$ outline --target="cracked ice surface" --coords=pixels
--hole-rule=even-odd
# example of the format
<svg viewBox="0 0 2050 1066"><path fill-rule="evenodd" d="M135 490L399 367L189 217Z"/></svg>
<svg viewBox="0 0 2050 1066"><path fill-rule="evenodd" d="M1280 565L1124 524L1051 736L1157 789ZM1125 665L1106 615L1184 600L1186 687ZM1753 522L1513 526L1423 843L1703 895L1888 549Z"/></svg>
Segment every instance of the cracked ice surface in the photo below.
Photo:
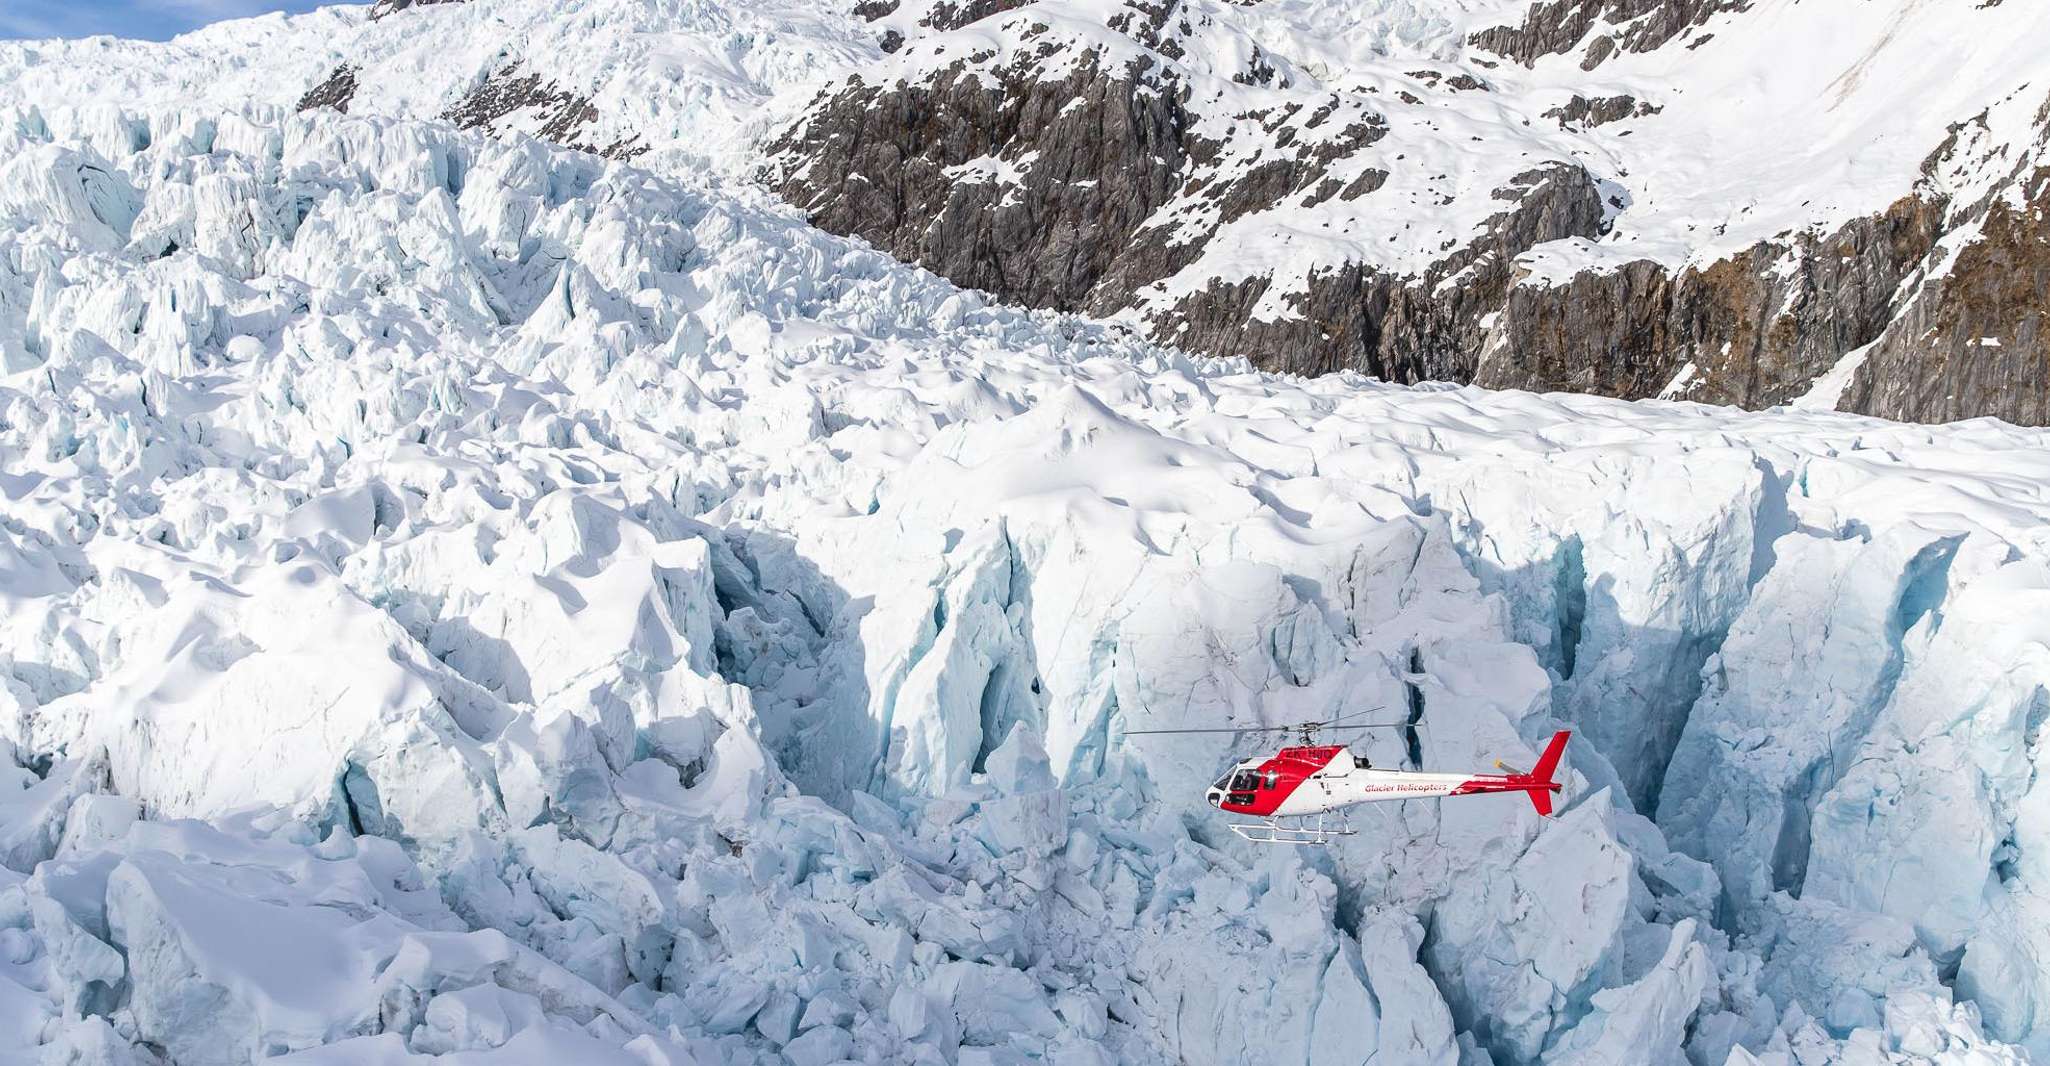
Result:
<svg viewBox="0 0 2050 1066"><path fill-rule="evenodd" d="M2011 1062L2042 1046L2045 857L2035 765L2046 710L2045 437L1986 423L1931 429L1837 417L1272 377L1147 346L1110 326L1001 308L811 228L754 194L417 122L51 111L0 120L0 1056L83 1063L554 1061L641 1063L1630 1063ZM1124 737L1123 729L1296 721L1377 706L1420 722L1415 751L1393 735L1360 742L1380 763L1479 768L1574 725L1569 800L1543 822L1517 796L1371 807L1328 855L1246 846L1201 804L1201 784L1261 744L1227 735Z"/></svg>

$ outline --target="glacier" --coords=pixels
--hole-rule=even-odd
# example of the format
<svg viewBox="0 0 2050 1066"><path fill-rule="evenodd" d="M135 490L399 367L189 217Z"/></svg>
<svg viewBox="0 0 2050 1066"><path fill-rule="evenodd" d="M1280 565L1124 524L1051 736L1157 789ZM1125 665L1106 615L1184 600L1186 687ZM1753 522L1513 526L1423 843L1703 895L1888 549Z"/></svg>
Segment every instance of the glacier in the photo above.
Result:
<svg viewBox="0 0 2050 1066"><path fill-rule="evenodd" d="M1848 416L1277 376L1156 346L1123 324L1007 308L814 228L750 185L391 117L45 105L0 117L0 1059L52 1063L743 1062L1597 1064L2021 1063L2049 1051L2050 866L2035 770L2050 686L2049 436L1988 421L1925 428ZM1220 735L1124 736L1126 728L1297 722L1373 706L1417 722L1416 738L1363 741L1376 762L1443 768L1523 761L1555 727L1578 730L1564 809L1546 821L1517 796L1369 807L1328 854L1255 848L1223 830L1200 787L1258 742Z"/></svg>

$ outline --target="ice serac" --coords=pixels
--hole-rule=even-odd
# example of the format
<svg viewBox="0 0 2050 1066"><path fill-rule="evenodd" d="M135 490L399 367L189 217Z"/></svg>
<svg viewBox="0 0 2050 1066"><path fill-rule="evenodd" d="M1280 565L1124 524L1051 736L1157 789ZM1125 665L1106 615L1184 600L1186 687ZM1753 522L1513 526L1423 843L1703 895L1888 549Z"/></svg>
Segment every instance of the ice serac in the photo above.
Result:
<svg viewBox="0 0 2050 1066"><path fill-rule="evenodd" d="M1371 977L1370 993L1377 1023L1375 1046L1383 1057L1395 1061L1411 1061L1437 1066L1458 1061L1461 1052L1451 1015L1428 973L1415 960L1423 941L1424 930L1411 916L1386 913L1361 922L1359 964ZM1319 1008L1326 1030L1335 1034L1332 1043L1318 1045L1335 1061L1350 1061L1357 1046L1358 1028L1341 1014L1336 1022L1329 1020L1330 1014L1345 1008L1350 988L1342 979L1336 986L1327 974L1324 997ZM1350 953L1343 950L1332 966L1351 962Z"/></svg>
<svg viewBox="0 0 2050 1066"><path fill-rule="evenodd" d="M1815 1004L1814 1021L1838 1035L1882 1027L1889 990L1905 987L1931 987L1936 976L1935 963L1917 942L1913 927L1907 923L1816 899L1776 895L1759 921L1773 947L1759 975L1758 988L1779 1003Z"/></svg>
<svg viewBox="0 0 2050 1066"><path fill-rule="evenodd" d="M1813 811L1851 765L1902 675L1904 640L1910 627L1931 622L1944 594L1956 537L1904 526L1874 538L1826 539L1796 532L1777 541L1775 563L1707 672L1707 684L1668 771L1659 819L1677 847L1709 858L1722 876L1725 907L1741 922L1778 891L1801 896L1810 874Z"/></svg>
<svg viewBox="0 0 2050 1066"><path fill-rule="evenodd" d="M2049 585L2040 566L2015 558L2008 543L1978 533L1959 545L1945 586L1922 585L1922 599L1908 605L1921 614L1905 639L1899 678L1844 773L1815 803L1806 895L1912 923L1925 950L1946 965L1958 964L1960 991L1979 998L1989 1031L2010 1039L2031 1038L2046 1007L2043 981L2013 968L2014 960L2040 943L2041 840L2031 827L2042 800L2037 784L2040 725L2050 709L2040 608Z"/></svg>
<svg viewBox="0 0 2050 1066"><path fill-rule="evenodd" d="M971 774L981 768L985 755L1017 725L1034 726L1039 716L1028 657L1016 632L1011 603L1015 565L1005 530L984 528L973 541L964 541L940 588L933 593L931 643L896 683L895 700L886 723L888 731L881 776L896 787L938 792L967 783Z"/></svg>
<svg viewBox="0 0 2050 1066"><path fill-rule="evenodd" d="M45 109L0 119L9 208L0 253L0 935L0 1047L61 1061L408 1061L1073 1063L1418 1062L1833 1061L1874 1054L2008 1061L2039 1045L2034 761L2043 690L2044 435L1990 422L1934 429L1841 416L1276 376L1154 345L1126 326L1003 306L816 228L713 175L626 163L409 119L368 68L351 111ZM1573 727L1556 818L1511 795L1362 807L1330 850L1258 849L1228 831L1200 786L1274 737L1140 729L1281 726L1346 713L1414 726L1347 738L1377 765L1484 769ZM364 27L362 13L331 11L207 31L290 58L293 27ZM511 10L479 0L379 17L366 35L419 33ZM1457 7L1408 5L1423 18L1383 44L1413 50L1453 32Z"/></svg>
<svg viewBox="0 0 2050 1066"><path fill-rule="evenodd" d="M1753 452L1707 447L1695 452L1685 479L1661 478L1647 462L1627 454L1568 454L1529 471L1530 487L1514 496L1483 492L1477 476L1456 464L1429 480L1434 502L1456 491L1460 539L1486 589L1506 596L1521 641L1544 651L1546 664L1554 674L1557 713L1605 755L1633 804L1646 811L1657 808L1663 776L1699 693L1701 664L1720 646L1748 595L1766 487Z"/></svg>
<svg viewBox="0 0 2050 1066"><path fill-rule="evenodd" d="M1378 0L1362 3L1099 0L564 0L387 1L206 27L176 42L42 42L0 45L0 104L26 108L97 99L156 114L192 114L197 138L224 115L355 114L525 135L674 173L758 176L822 225L1010 301L1125 317L1160 341L1295 372L1362 371L1386 378L1711 401L1760 409L1790 403L1934 421L1988 414L2037 425L2050 417L2042 321L2044 91L2030 43L2047 30L2039 4L1982 3L1958 13L1916 0L1882 0L1851 11L1762 0ZM204 247L246 278L248 255L303 217L295 210L238 216L252 186L232 169L207 173L175 202L142 205L71 147L27 155L13 208L82 220L76 238L103 247ZM105 156L135 142L137 125L108 115L84 146ZM28 367L43 342L0 325L0 365Z"/></svg>
<svg viewBox="0 0 2050 1066"><path fill-rule="evenodd" d="M475 737L498 727L503 706L425 656L393 620L350 593L325 566L308 561L254 572L242 587L199 575L160 593L162 611L142 615L115 635L138 655L134 670L105 679L116 710L102 717L77 696L42 707L40 743L104 752L111 786L163 813L181 815L266 803L314 814L334 801L337 781L353 803L370 796L394 833L430 839L473 827L491 806L488 768ZM323 668L338 658L364 664L353 674L336 675Z"/></svg>
<svg viewBox="0 0 2050 1066"><path fill-rule="evenodd" d="M1671 942L1649 972L1634 982L1597 993L1590 1000L1591 1012L1547 1055L1547 1061L1578 1064L1677 1063L1686 1061L1680 1036L1685 1026L1678 1021L1695 1014L1712 975L1704 947L1694 939L1695 926L1691 920L1684 920L1671 927Z"/></svg>
<svg viewBox="0 0 2050 1066"><path fill-rule="evenodd" d="M1633 865L1628 853L1615 843L1606 824L1608 803L1599 799L1575 808L1510 865L1485 872L1454 887L1435 917L1431 947L1434 969L1450 983L1446 996L1456 1012L1490 1048L1512 1061L1535 1061L1552 1033L1572 1028L1590 1011L1590 994L1608 984L1610 961L1620 953L1620 941L1637 919L1631 908ZM1562 868L1578 871L1571 879L1555 876Z"/></svg>

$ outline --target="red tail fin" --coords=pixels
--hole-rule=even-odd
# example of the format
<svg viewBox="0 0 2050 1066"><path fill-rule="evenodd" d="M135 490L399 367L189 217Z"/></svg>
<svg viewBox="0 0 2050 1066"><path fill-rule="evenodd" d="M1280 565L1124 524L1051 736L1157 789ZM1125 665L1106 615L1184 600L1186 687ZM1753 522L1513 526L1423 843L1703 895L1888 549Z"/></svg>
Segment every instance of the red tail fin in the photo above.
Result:
<svg viewBox="0 0 2050 1066"><path fill-rule="evenodd" d="M1561 785L1553 779L1571 732L1562 729L1554 735L1532 771L1526 776L1531 783L1526 792L1539 816L1550 816L1552 812L1552 793L1560 791Z"/></svg>

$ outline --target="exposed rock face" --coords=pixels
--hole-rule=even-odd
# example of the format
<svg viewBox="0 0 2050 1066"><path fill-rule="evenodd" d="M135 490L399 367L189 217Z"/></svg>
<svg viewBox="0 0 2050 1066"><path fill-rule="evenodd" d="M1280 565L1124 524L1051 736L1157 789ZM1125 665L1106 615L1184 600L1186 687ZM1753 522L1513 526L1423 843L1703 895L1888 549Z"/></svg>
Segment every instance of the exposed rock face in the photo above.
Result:
<svg viewBox="0 0 2050 1066"><path fill-rule="evenodd" d="M1856 220L1824 238L1802 233L1785 242L1767 242L1703 268L1673 272L1651 261L1632 262L1613 272L1578 274L1562 287L1518 286L1509 289L1473 380L1488 387L1593 392L1635 398L1665 395L1752 407L1779 405L1800 396L1841 354L1877 340L1894 315L1894 298L1902 282L1917 270L1941 233L1942 205L1908 196L1880 215ZM1668 392L1689 364L1693 370Z"/></svg>
<svg viewBox="0 0 2050 1066"><path fill-rule="evenodd" d="M1577 275L1563 285L1513 285L1489 336L1475 381L1482 385L1596 392L1633 398L1661 395L1759 408L1794 401L1847 357L1856 368L1837 404L1839 408L1907 420L1940 422L1987 414L2026 424L2050 424L2050 232L2044 224L2050 205L2050 100L2035 112L2036 143L2016 161L1989 133L1986 114L1957 125L1924 165L1922 185L1884 212L1852 220L1825 237L1810 233L1786 234L1704 267L1675 272L1648 260ZM1476 34L1475 42L1527 63L1540 55L1569 52L1601 22L1616 24L1644 16L1617 38L1626 51L1653 47L1740 3L1560 2L1536 6L1520 28ZM1578 96L1550 117L1589 125L1645 114L1624 97L1590 101ZM1953 193L2003 169L2008 176L1974 198ZM1592 67L1606 38L1597 38L1582 65Z"/></svg>
<svg viewBox="0 0 2050 1066"><path fill-rule="evenodd" d="M1109 314L1133 305L1135 292L1192 262L1218 227L1295 197L1309 204L1368 195L1387 177L1353 157L1383 134L1378 116L1363 104L1330 98L1314 108L1298 102L1232 116L1226 137L1190 106L1192 88L1170 59L1188 26L1171 23L1172 8L1133 4L1110 22L1150 51L1123 60L1070 42L1049 42L992 70L957 61L923 81L853 81L821 95L807 118L771 145L770 179L824 229L861 237L956 281L1036 306ZM965 13L943 2L923 20L944 27ZM1237 76L1251 81L1275 76L1256 56ZM973 9L1007 10L1017 4L988 2Z"/></svg>
<svg viewBox="0 0 2050 1066"><path fill-rule="evenodd" d="M1042 82L1025 73L992 87L960 65L928 84L854 85L836 94L773 150L807 161L780 186L787 197L811 210L814 223L835 233L854 234L958 282L1036 306L1066 309L1101 308L1091 297L1101 280L1115 271L1125 284L1161 276L1165 264L1133 261L1132 237L1142 223L1175 192L1190 165L1189 116L1171 92L1144 69L1107 69L1090 56L1067 79Z"/></svg>
<svg viewBox="0 0 2050 1066"><path fill-rule="evenodd" d="M1792 402L1846 357L1859 361L1836 405L1842 409L1906 420L1939 422L1988 415L2023 424L2050 423L2050 99L2035 112L2036 144L2014 161L2012 149L1988 139L1986 115L1959 125L1924 165L1922 186L1883 213L1853 220L1824 238L1804 233L1758 245L1703 268L1673 272L1646 260L1605 272L1585 271L1560 284L1511 286L1473 379L1484 386L1594 392L1631 398L1664 396L1759 408ZM1953 190L1982 190L1967 203Z"/></svg>
<svg viewBox="0 0 2050 1066"><path fill-rule="evenodd" d="M1591 99L1575 94L1568 103L1544 113L1546 117L1555 118L1562 127L1571 126L1592 127L1657 114L1662 108L1628 95L1618 95Z"/></svg>
<svg viewBox="0 0 2050 1066"><path fill-rule="evenodd" d="M921 24L929 28L941 30L955 29L997 14L1022 7L1031 0L939 0L921 20Z"/></svg>
<svg viewBox="0 0 2050 1066"><path fill-rule="evenodd" d="M1988 415L2027 425L2050 424L2050 296L2050 170L2038 168L2028 180L2028 198L2021 208L1999 200L1988 206L1979 235L1961 248L1949 273L1923 290L1860 369L1849 398L1855 409L1896 419L1933 422Z"/></svg>
<svg viewBox="0 0 2050 1066"><path fill-rule="evenodd" d="M356 67L346 64L336 66L327 79L307 90L298 101L297 110L302 111L323 107L331 108L345 114L358 87Z"/></svg>
<svg viewBox="0 0 2050 1066"><path fill-rule="evenodd" d="M2044 356L2050 270L2044 235L2045 179L1967 129L1936 152L1915 192L1864 216L1838 212L1827 227L1787 230L1719 258L1617 261L1606 255L1563 256L1567 270L1519 267L1518 257L1556 241L1597 242L1630 206L1629 175L1588 170L1601 151L1558 156L1547 141L1491 144L1457 160L1378 145L1392 132L1436 131L1453 97L1498 91L1462 64L1508 78L1497 60L1595 68L1616 56L1705 45L1718 18L1749 11L1751 0L1550 0L1528 6L1517 21L1466 35L1467 58L1394 67L1403 77L1320 96L1315 79L1202 6L1129 0L1100 9L1108 38L1022 0L867 0L858 12L877 22L896 61L820 92L802 119L770 140L764 177L824 229L860 237L962 284L1033 306L1138 318L1154 336L1200 353L1249 356L1264 367L1308 374L1353 369L1394 381L1451 380L1497 387L1677 398L1758 407L1804 400L1901 418L1943 420L1979 414L2050 423L2050 360ZM1676 100L1592 91L1556 94L1526 114L1573 136L1626 137ZM1360 203L1373 228L1343 234L1345 256L1288 263L1292 233L1323 256L1333 216L1305 211ZM1464 211L1468 224L1448 239L1376 254L1404 230ZM1978 189L1965 164L2013 170L1999 196ZM1237 267L1229 251L1250 232L1266 240L1258 267ZM1474 167L1520 157L1524 168L1479 182ZM1865 75L1856 67L1834 86L1840 100Z"/></svg>
<svg viewBox="0 0 2050 1066"><path fill-rule="evenodd" d="M563 90L553 80L544 82L537 73L524 72L516 62L500 68L440 116L466 128L495 128L512 116L529 112L537 123L536 136L567 147L625 160L645 150L632 139L618 140L601 146L584 140L584 128L598 119L600 113L587 97Z"/></svg>
<svg viewBox="0 0 2050 1066"><path fill-rule="evenodd" d="M1219 166L1226 145L1198 136L1172 74L1159 67L1104 68L1090 58L1062 82L1037 81L1027 71L992 87L961 67L928 84L858 85L838 93L775 150L809 162L782 184L783 192L829 231L854 234L963 284L1037 306L1110 314L1133 306L1138 291L1193 261L1204 242L1147 221L1181 191L1206 199L1219 225L1293 198L1309 203L1371 195L1387 175L1374 169L1334 178L1332 165L1379 139L1381 126L1361 120L1307 151L1228 171ZM1399 381L1472 378L1483 334L1479 320L1500 305L1515 256L1545 241L1598 234L1604 212L1595 181L1581 168L1557 164L1528 172L1495 194L1510 205L1492 220L1484 239L1457 249L1416 277L1352 266L1315 277L1303 292L1282 297L1298 314L1266 321L1257 312L1272 278L1215 286L1147 316L1158 331L1191 350L1216 354L1256 352L1263 365L1307 374L1354 368ZM1290 122L1322 125L1329 117L1265 116L1275 141L1292 142ZM960 172L980 166L987 179L963 182Z"/></svg>
<svg viewBox="0 0 2050 1066"><path fill-rule="evenodd" d="M1515 204L1492 220L1487 238L1462 248L1415 277L1351 266L1312 278L1305 292L1283 297L1299 314L1267 321L1253 313L1271 282L1265 277L1192 295L1153 319L1155 327L1192 350L1223 354L1256 352L1263 366L1310 375L1352 368L1392 381L1472 380L1485 332L1481 321L1499 306L1512 277L1514 257L1542 242L1597 233L1604 213L1596 184L1582 168L1557 165L1528 173L1497 195Z"/></svg>
<svg viewBox="0 0 2050 1066"><path fill-rule="evenodd" d="M1230 134L1217 136L1217 118L1191 108L1198 94L1174 62L1178 39L1194 31L1170 8L1131 4L1109 23L1148 51L1120 64L1099 50L1050 43L990 71L957 61L926 80L855 80L820 95L806 119L770 145L772 182L825 230L858 236L955 281L1035 306L1109 314L1140 306L1143 290L1195 261L1224 225L1281 205L1311 206L1373 195L1389 175L1361 157L1386 131L1380 116L1358 101L1293 102L1231 116ZM1354 367L1400 380L1472 375L1482 335L1479 320L1498 303L1514 256L1542 241L1597 234L1604 211L1593 178L1578 167L1556 164L1528 171L1493 194L1504 205L1479 241L1450 250L1419 276L1348 267L1319 275L1302 291L1280 298L1300 313L1278 321L1264 320L1258 307L1273 282L1267 277L1218 286L1144 313L1159 333L1192 350L1218 354L1258 351L1262 364L1307 373ZM1273 81L1278 75L1256 52L1232 78L1241 83ZM942 3L921 21L948 26L960 13ZM1477 78L1445 78L1447 92L1486 90ZM1056 80L1043 74L1059 60L1068 72ZM1457 273L1463 282L1441 289L1438 282Z"/></svg>
<svg viewBox="0 0 2050 1066"><path fill-rule="evenodd" d="M2034 112L2035 143L1980 197L1955 209L1946 245L1955 245L1954 258L1946 246L1930 256L1933 278L1916 292L1858 369L1845 398L1857 410L1905 420L1942 421L1985 415L2031 425L2050 424L2050 277L2050 96ZM1952 136L1924 168L1934 182L1946 171L2013 157L1990 138L1986 114L1952 128Z"/></svg>
<svg viewBox="0 0 2050 1066"><path fill-rule="evenodd" d="M369 17L375 19L418 6L463 2L463 0L376 0L371 9Z"/></svg>
<svg viewBox="0 0 2050 1066"><path fill-rule="evenodd" d="M1571 52L1599 28L1612 25L1618 32L1599 34L1589 43L1582 61L1583 69L1592 70L1617 51L1640 52L1654 50L1722 12L1748 9L1751 0L1552 0L1532 6L1521 25L1492 27L1472 35L1472 44L1527 65L1544 56Z"/></svg>

